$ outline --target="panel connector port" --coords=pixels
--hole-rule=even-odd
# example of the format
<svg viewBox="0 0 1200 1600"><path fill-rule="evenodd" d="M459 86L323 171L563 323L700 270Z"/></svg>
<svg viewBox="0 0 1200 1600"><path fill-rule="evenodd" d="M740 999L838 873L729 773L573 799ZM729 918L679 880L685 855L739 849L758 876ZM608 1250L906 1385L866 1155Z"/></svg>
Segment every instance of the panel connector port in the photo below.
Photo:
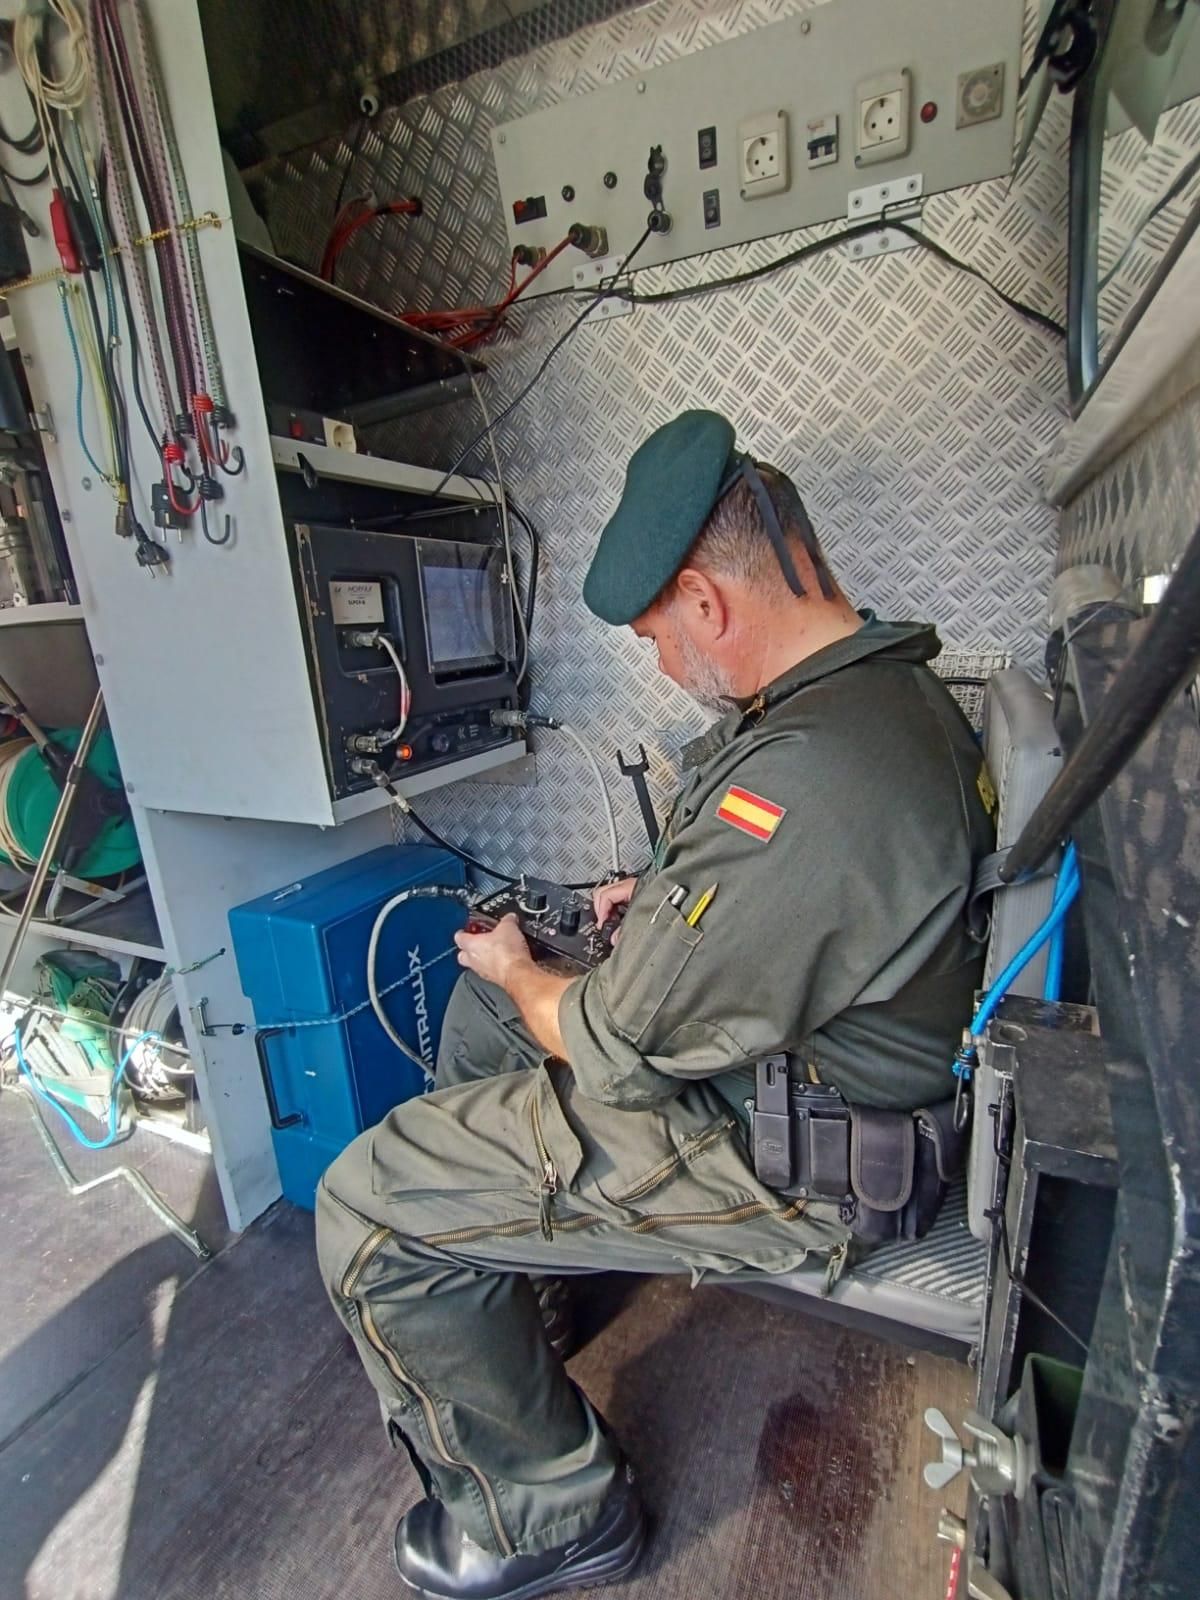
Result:
<svg viewBox="0 0 1200 1600"><path fill-rule="evenodd" d="M594 259L608 255L608 235L605 227L575 223L568 229L568 238L571 245Z"/></svg>

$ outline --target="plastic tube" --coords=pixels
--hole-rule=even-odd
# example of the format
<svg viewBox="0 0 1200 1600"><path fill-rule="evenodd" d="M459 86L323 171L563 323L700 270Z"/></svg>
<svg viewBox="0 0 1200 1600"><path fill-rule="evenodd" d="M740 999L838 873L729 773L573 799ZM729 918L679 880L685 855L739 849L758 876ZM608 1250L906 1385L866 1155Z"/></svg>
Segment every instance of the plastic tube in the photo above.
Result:
<svg viewBox="0 0 1200 1600"><path fill-rule="evenodd" d="M1055 928L1050 938L1046 970L1043 986L1043 999L1049 1002L1056 1002L1060 999L1065 949L1066 922L1065 917ZM1071 876L1078 884L1078 871L1073 844L1064 855L1057 878L1053 905L1057 905L1064 892L1069 891Z"/></svg>
<svg viewBox="0 0 1200 1600"><path fill-rule="evenodd" d="M603 800L609 837L610 865L615 878L621 875L619 841L615 813L607 782L591 749L579 734L568 725L555 721L553 726L576 745L591 768Z"/></svg>
<svg viewBox="0 0 1200 1600"><path fill-rule="evenodd" d="M379 633L377 642L388 654L400 680L401 699L400 720L396 727L389 733L387 743L394 743L399 740L406 728L411 704L411 693L407 675L395 644L386 633Z"/></svg>
<svg viewBox="0 0 1200 1600"><path fill-rule="evenodd" d="M116 1140L118 1133L117 1118L118 1090L136 1045L153 1036L145 1033L134 1040L121 1057L113 1076L109 1105L108 1134L101 1140L97 1141L90 1138L56 1097L39 1082L26 1061L19 1026L13 1034L19 1069L28 1082L33 1093L56 1111L66 1123L74 1138L84 1147L91 1150L102 1150L110 1147Z"/></svg>
<svg viewBox="0 0 1200 1600"><path fill-rule="evenodd" d="M376 916L370 934L366 963L367 988L372 1009L383 1030L392 1043L432 1081L435 1075L429 1064L405 1042L396 1030L386 1012L378 986L376 970L379 944L383 929L390 915L403 904L412 899L445 898L457 900L461 904L469 906L469 894L467 890L448 886L418 886L402 890L385 902Z"/></svg>
<svg viewBox="0 0 1200 1600"><path fill-rule="evenodd" d="M1063 923L1079 890L1079 875L1074 845L1069 845L1064 856L1055 898L1047 918L1008 963L983 999L970 1025L970 1034L977 1038L995 1013L1013 981Z"/></svg>

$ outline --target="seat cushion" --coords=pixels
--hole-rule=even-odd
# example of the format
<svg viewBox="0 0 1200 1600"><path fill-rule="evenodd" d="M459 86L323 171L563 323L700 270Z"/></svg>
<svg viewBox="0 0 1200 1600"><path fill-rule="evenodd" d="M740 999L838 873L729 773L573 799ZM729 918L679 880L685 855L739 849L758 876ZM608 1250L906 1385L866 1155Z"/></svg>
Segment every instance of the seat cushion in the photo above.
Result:
<svg viewBox="0 0 1200 1600"><path fill-rule="evenodd" d="M931 1231L920 1241L890 1243L873 1250L861 1263L845 1272L828 1297L832 1302L970 1345L980 1338L987 1249L968 1229L966 1183L961 1179L952 1186ZM825 1263L817 1262L772 1278L772 1285L803 1295L822 1295L825 1282Z"/></svg>

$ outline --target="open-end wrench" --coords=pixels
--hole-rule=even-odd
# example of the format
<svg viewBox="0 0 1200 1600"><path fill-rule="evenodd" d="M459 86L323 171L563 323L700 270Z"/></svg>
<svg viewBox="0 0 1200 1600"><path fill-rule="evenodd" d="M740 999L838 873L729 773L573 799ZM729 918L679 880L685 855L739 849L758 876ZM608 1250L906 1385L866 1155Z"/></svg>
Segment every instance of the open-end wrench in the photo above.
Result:
<svg viewBox="0 0 1200 1600"><path fill-rule="evenodd" d="M638 743L638 760L627 762L619 750L617 757L619 767L622 774L630 778L633 784L652 852L656 849L660 834L660 828L653 806L646 777L649 768L649 764L644 745Z"/></svg>

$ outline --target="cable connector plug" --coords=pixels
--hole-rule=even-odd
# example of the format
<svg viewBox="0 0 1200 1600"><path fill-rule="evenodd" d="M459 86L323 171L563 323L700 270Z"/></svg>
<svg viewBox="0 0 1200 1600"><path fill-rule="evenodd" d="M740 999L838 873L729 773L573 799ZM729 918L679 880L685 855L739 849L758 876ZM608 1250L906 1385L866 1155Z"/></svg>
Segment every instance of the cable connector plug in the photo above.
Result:
<svg viewBox="0 0 1200 1600"><path fill-rule="evenodd" d="M969 1088L978 1059L975 1036L967 1029L963 1031L962 1041L953 1061L952 1068L956 1081L953 1114L953 1125L956 1131L965 1132L971 1116L971 1096Z"/></svg>
<svg viewBox="0 0 1200 1600"><path fill-rule="evenodd" d="M376 786L385 790L392 800L402 812L408 813L411 809L408 801L377 763L367 757L355 757L348 762L348 769L352 775L368 777Z"/></svg>
<svg viewBox="0 0 1200 1600"><path fill-rule="evenodd" d="M520 729L536 728L557 729L561 725L555 717L513 709L501 708L491 711L490 716L491 725L496 727Z"/></svg>
<svg viewBox="0 0 1200 1600"><path fill-rule="evenodd" d="M379 755L396 742L393 731L385 727L361 733L347 735L345 739L346 748L352 754Z"/></svg>
<svg viewBox="0 0 1200 1600"><path fill-rule="evenodd" d="M136 552L136 559L139 566L148 571L152 577L156 577L159 570L169 572L171 561L170 554L166 547L149 537L141 528L137 527L138 542Z"/></svg>
<svg viewBox="0 0 1200 1600"><path fill-rule="evenodd" d="M973 1037L969 1031L964 1031L963 1041L955 1055L952 1065L953 1074L961 1081L970 1081L978 1062L977 1048Z"/></svg>
<svg viewBox="0 0 1200 1600"><path fill-rule="evenodd" d="M181 532L188 527L188 518L172 508L169 490L164 479L152 485L151 492L151 509L154 523L157 527Z"/></svg>

